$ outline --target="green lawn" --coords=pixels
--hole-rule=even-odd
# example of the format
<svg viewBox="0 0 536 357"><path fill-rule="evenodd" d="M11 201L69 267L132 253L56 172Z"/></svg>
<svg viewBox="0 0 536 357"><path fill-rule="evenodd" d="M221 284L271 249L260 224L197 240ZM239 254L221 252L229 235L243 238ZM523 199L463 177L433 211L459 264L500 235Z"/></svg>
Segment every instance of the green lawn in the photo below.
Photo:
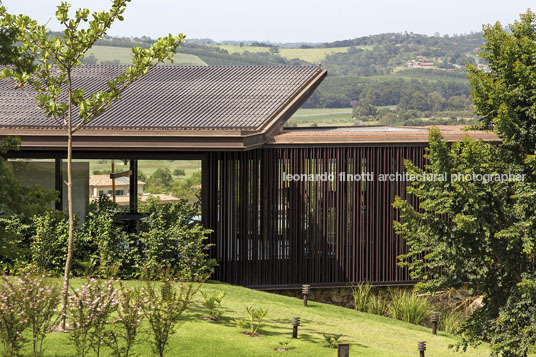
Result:
<svg viewBox="0 0 536 357"><path fill-rule="evenodd" d="M125 47L103 46L93 46L88 52L88 56L92 54L98 59L99 64L103 61L110 61L119 60L120 64L131 64L131 49ZM175 66L176 65L199 65L204 66L207 64L205 62L195 55L178 53L173 56Z"/></svg>
<svg viewBox="0 0 536 357"><path fill-rule="evenodd" d="M291 117L287 123L287 126L295 125L299 127L320 126L345 126L356 125L356 121L352 119L352 108L336 108L302 109L304 108L296 110L298 111Z"/></svg>
<svg viewBox="0 0 536 357"><path fill-rule="evenodd" d="M334 48L318 48L304 49L282 48L279 49L280 55L284 58L289 59L293 59L297 58L311 63L316 64L323 61L329 54L348 51L348 47L338 47ZM267 47L244 46L232 45L217 45L218 47L226 50L230 53L242 53L246 51L253 52L269 52L271 48Z"/></svg>
<svg viewBox="0 0 536 357"><path fill-rule="evenodd" d="M427 355L436 357L445 356L489 356L489 350L485 347L470 350L464 354L454 352L447 346L456 342L456 337L440 333L434 337L427 328L409 324L383 317L361 313L345 308L312 302L306 309L300 299L292 298L243 288L215 282L210 282L202 288L208 292L226 291L227 295L222 303L226 311L223 319L216 323L202 319L206 314L199 301L184 315L185 321L170 339L171 347L167 356L335 356L337 352L323 347L322 333L343 334L339 342L350 343L351 356L418 356L417 341L422 340L427 341ZM247 337L231 322L233 318L245 318L246 306L251 304L268 310L268 315L260 337ZM74 356L74 348L69 343L69 333L58 333L50 334L45 343L46 356ZM290 352L279 352L273 351L280 341L288 341L292 331L291 322L293 316L301 316L302 325L299 329L299 339L290 341ZM137 346L134 352L141 356L151 356L150 344L144 343ZM74 278L72 286L80 286L82 281ZM25 351L26 357L32 353L28 347ZM148 335L144 333L141 337L148 339ZM129 282L129 284L143 284L139 282ZM105 350L103 355L108 355L109 351Z"/></svg>

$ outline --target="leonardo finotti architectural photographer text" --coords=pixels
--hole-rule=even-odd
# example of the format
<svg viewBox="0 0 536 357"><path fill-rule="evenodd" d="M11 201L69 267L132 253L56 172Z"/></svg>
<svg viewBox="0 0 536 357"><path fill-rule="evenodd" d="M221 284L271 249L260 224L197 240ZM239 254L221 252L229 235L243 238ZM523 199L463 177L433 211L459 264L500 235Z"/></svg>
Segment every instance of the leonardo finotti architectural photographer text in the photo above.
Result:
<svg viewBox="0 0 536 357"><path fill-rule="evenodd" d="M495 174L458 173L452 174L445 173L439 174L432 174L428 173L420 174L410 174L406 172L400 173L397 172L388 174L382 173L375 175L375 172L367 172L359 174L354 174L343 172L337 174L325 172L321 174L291 174L283 172L283 181L333 181L354 182L363 181L368 182L377 181L381 182L390 181L414 181L469 182L473 181L478 182L518 181L524 181L526 175L509 173Z"/></svg>

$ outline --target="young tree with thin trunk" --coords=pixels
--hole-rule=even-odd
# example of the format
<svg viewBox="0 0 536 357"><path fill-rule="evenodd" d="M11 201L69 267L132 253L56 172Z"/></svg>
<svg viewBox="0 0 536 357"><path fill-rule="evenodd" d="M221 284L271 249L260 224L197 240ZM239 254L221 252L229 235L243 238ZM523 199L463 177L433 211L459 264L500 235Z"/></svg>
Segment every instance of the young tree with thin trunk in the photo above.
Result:
<svg viewBox="0 0 536 357"><path fill-rule="evenodd" d="M62 327L65 328L65 311L67 303L70 271L74 246L74 225L72 175L72 151L73 135L104 112L111 105L120 98L124 90L158 64L165 61L171 61L179 45L184 42L184 34L172 35L158 39L149 49L136 47L132 49L132 65L126 67L124 73L109 81L106 88L94 93L86 93L85 88L73 88L73 73L76 68L83 65L82 60L87 52L107 31L116 20L122 21L124 11L129 0L112 0L111 10L91 13L88 9L80 9L76 11L73 18L69 13L70 4L63 2L58 6L56 17L64 28L62 37L51 37L45 27L25 15L10 15L2 5L0 12L6 16L0 18L0 30L13 35L19 53L26 58L30 57L34 59L30 67L27 60L16 64L2 70L0 78L13 78L15 88L29 88L35 92L38 107L44 110L45 115L59 128L63 129L67 138L67 176L69 229L68 252L65 266Z"/></svg>

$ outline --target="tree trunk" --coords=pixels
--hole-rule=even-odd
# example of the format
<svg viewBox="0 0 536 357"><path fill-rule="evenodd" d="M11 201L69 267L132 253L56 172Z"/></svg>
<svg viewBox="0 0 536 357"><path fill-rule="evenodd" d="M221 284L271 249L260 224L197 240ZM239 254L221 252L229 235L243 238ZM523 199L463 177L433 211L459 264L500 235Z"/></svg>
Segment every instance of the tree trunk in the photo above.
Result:
<svg viewBox="0 0 536 357"><path fill-rule="evenodd" d="M69 277L73 253L74 239L74 219L73 206L72 183L72 109L71 86L71 80L70 71L67 71L68 79L68 121L67 126L68 136L67 159L67 174L68 178L67 182L68 190L68 203L69 225L69 230L68 249L64 275L63 297L62 316L62 329L66 330L66 320L67 308L69 293Z"/></svg>

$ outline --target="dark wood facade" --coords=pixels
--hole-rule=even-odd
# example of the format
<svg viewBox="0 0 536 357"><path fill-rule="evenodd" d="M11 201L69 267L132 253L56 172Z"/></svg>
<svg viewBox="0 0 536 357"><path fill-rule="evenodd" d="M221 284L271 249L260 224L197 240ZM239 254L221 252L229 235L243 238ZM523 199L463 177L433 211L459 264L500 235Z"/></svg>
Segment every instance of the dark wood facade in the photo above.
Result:
<svg viewBox="0 0 536 357"><path fill-rule="evenodd" d="M405 242L395 235L392 222L398 217L392 205L395 195L405 197L407 183L402 181L378 181L379 174L404 173L403 160L408 159L420 166L424 164L424 144L400 144L394 145L295 147L277 147L257 149L245 152L215 152L207 154L205 185L206 202L204 216L206 224L214 230L211 238L218 263L214 279L226 282L258 288L291 287L303 284L338 286L364 281L384 285L411 283L408 271L397 266L397 256L406 252ZM334 174L334 180L290 181L284 179L283 174L322 174L326 172ZM339 173L356 174L363 172L374 173L375 179L371 181L356 181L340 180Z"/></svg>

